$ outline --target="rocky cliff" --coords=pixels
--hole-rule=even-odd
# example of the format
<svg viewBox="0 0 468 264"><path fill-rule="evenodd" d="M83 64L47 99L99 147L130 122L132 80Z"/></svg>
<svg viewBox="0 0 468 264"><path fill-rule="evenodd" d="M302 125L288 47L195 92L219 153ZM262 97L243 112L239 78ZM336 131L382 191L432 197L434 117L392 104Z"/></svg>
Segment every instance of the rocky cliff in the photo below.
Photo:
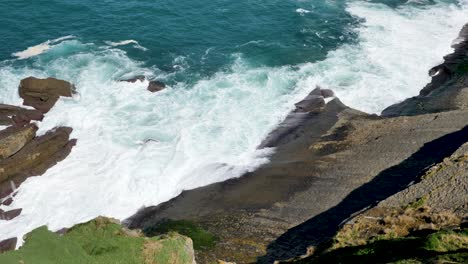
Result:
<svg viewBox="0 0 468 264"><path fill-rule="evenodd" d="M462 215L466 208L462 204L467 198L466 186L467 178L466 167L455 168L445 171L446 175L414 186L428 173L427 169L449 157L468 141L468 43L465 39L468 30L465 26L454 46L455 52L445 57L444 63L431 69L432 81L415 97L390 107L383 111L381 116L366 114L347 107L336 98L326 103L324 98L330 95L329 91L318 88L311 93L261 145L261 147L276 147L270 163L242 177L184 192L179 196L158 206L145 208L126 221L129 227L152 231L166 221L190 221L218 237L216 245L209 250L197 251L197 262L202 263L213 263L220 259L240 263L272 263L276 260L286 260L305 254L311 248L332 239L343 224L382 201L406 204L422 200L430 205L444 196L446 200L443 204L458 205L451 212L460 221L465 221ZM448 186L439 188L441 181Z"/></svg>

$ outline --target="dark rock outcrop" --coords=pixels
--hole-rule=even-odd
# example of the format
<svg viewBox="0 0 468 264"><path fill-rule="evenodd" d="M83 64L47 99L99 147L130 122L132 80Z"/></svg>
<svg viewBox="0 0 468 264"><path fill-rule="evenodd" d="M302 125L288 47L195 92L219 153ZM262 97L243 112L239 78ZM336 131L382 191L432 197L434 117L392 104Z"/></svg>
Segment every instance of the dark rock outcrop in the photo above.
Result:
<svg viewBox="0 0 468 264"><path fill-rule="evenodd" d="M458 109L461 107L466 107L468 102L468 25L465 25L461 32L457 42L451 46L455 49L453 53L444 57L444 62L441 64L432 68L429 73L432 78L431 82L422 89L419 95L405 100L401 103L395 104L387 108L382 111L382 116L388 117L392 117L404 115L408 116L446 111Z"/></svg>
<svg viewBox="0 0 468 264"><path fill-rule="evenodd" d="M7 251L14 250L16 246L17 242L17 238L11 238L9 239L5 239L7 240L0 241L0 253L6 252Z"/></svg>
<svg viewBox="0 0 468 264"><path fill-rule="evenodd" d="M46 133L46 134L35 138L29 142L15 154L5 159L0 161L0 198L5 196L12 192L27 178L31 176L37 176L43 174L49 168L53 166L58 162L62 160L70 153L71 149L76 143L75 139L70 140L69 137L73 129L66 127L60 127Z"/></svg>
<svg viewBox="0 0 468 264"><path fill-rule="evenodd" d="M71 97L74 91L74 86L66 81L53 78L41 79L33 77L29 77L21 80L19 88L19 96L24 99L23 104L28 106L32 106L43 113L47 113L54 105L56 103L60 96Z"/></svg>
<svg viewBox="0 0 468 264"><path fill-rule="evenodd" d="M0 125L12 126L15 125L19 126L24 125L28 123L33 120L38 121L42 121L44 115L40 111L31 109L27 109L15 106L3 104L0 104Z"/></svg>
<svg viewBox="0 0 468 264"><path fill-rule="evenodd" d="M163 82L155 80L150 80L148 85L147 90L154 93L162 90L166 88L166 86ZM142 81L146 80L146 77L142 75L139 75L134 77L133 78L121 80L122 81L134 83L137 81L143 82Z"/></svg>

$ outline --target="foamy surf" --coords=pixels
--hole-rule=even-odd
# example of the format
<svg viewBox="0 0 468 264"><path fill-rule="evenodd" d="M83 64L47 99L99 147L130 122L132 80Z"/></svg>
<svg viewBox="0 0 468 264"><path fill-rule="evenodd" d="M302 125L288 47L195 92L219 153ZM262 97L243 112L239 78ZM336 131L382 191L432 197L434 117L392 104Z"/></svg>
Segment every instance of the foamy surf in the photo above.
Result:
<svg viewBox="0 0 468 264"><path fill-rule="evenodd" d="M58 38L53 40L49 40L40 44L30 47L23 51L18 52L11 54L21 60L33 57L41 54L52 48L54 45L66 40L74 38L74 36L71 35Z"/></svg>
<svg viewBox="0 0 468 264"><path fill-rule="evenodd" d="M133 47L137 49L139 49L143 51L147 51L147 48L144 47L140 45L138 41L134 40L122 40L124 41L115 42L109 41L105 41L106 44L114 47L123 46L133 44Z"/></svg>
<svg viewBox="0 0 468 264"><path fill-rule="evenodd" d="M0 221L0 238L19 237L39 226L46 225L53 231L89 220L99 215L125 219L144 205L155 205L174 197L182 191L239 176L267 162L270 150L256 150L257 146L265 137L287 114L290 110L318 84L325 88L334 89L338 97L348 105L369 112L378 112L388 105L417 93L428 79L427 70L438 62L450 49L450 45L468 16L467 6L455 6L442 3L425 8L404 6L396 10L380 4L359 2L349 3L348 12L366 20L356 29L358 43L344 45L329 54L324 61L293 66L273 67L252 67L239 55L230 69L190 83L179 82L161 93L151 94L146 91L145 82L128 83L114 81L125 75L152 71L128 57L126 53L116 48L89 46L84 50L79 42L62 44L69 50L78 50L47 61L40 69L0 67L0 94L5 103L18 103L17 87L20 79L30 75L45 77L51 75L74 82L81 96L59 101L40 124L40 134L58 125L74 127L72 137L78 138L78 143L69 156L40 177L29 178L19 189L12 204L1 209L23 208L22 215L10 221ZM184 65L183 56L173 60L175 65ZM55 50L53 46L47 55L53 55Z"/></svg>
<svg viewBox="0 0 468 264"><path fill-rule="evenodd" d="M299 9L296 9L296 12L302 15L309 13L310 13L310 11L306 9L301 8L297 8Z"/></svg>

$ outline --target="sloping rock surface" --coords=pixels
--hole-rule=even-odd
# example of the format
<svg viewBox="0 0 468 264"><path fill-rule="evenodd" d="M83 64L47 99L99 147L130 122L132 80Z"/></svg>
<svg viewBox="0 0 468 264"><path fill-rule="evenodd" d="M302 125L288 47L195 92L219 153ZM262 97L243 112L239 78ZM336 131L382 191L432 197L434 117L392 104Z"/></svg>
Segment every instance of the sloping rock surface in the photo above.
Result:
<svg viewBox="0 0 468 264"><path fill-rule="evenodd" d="M131 228L150 228L158 225L166 219L194 221L220 238L215 248L208 252L199 252L196 259L201 263L210 263L218 259L240 263L271 263L275 260L291 258L305 253L310 245L316 245L333 237L339 226L360 212L401 191L421 176L428 167L441 162L457 150L468 138L468 102L466 81L468 73L463 71L467 55L467 46L465 42L457 44L455 53L447 56L442 67L449 72L443 79L434 78L418 97L410 99L387 109L382 116L370 115L348 108L336 98L325 104L322 92L314 91L303 101L297 104L297 109L262 143L261 147L275 147L276 151L270 158L271 162L242 177L184 192L176 198L157 206L145 208L126 221Z"/></svg>

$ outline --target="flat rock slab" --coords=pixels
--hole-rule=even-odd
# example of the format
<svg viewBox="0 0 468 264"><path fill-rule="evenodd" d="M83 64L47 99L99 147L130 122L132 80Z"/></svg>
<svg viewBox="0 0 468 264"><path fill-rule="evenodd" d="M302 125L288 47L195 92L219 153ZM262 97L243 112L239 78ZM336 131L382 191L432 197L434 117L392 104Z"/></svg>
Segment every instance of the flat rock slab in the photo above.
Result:
<svg viewBox="0 0 468 264"><path fill-rule="evenodd" d="M71 97L74 91L74 86L66 81L53 78L41 79L33 77L29 77L21 80L19 87L19 96L24 99L23 104L29 106L31 106L44 113L48 112L54 105L56 103L60 96Z"/></svg>

